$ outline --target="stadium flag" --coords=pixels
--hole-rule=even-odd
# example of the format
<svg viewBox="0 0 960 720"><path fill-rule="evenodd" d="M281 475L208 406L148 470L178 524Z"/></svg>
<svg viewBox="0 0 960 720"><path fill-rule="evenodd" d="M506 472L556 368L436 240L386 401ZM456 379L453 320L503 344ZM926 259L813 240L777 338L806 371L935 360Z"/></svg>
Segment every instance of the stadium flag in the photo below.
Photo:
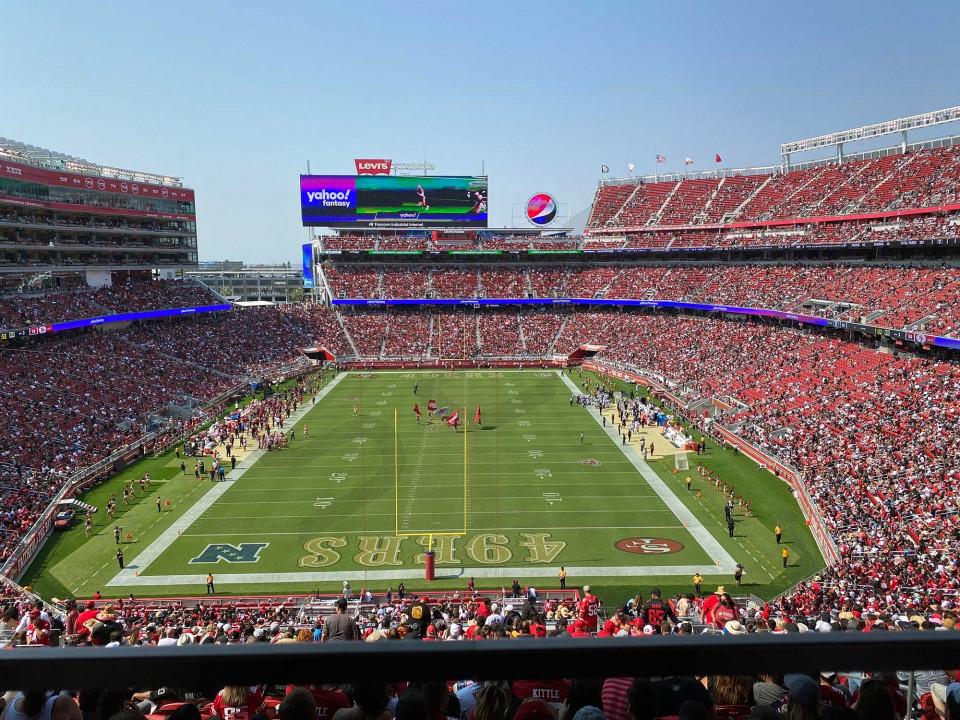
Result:
<svg viewBox="0 0 960 720"><path fill-rule="evenodd" d="M436 410L437 406L436 401L432 399L431 399L429 400L428 401L427 408L428 412L432 413Z"/></svg>
<svg viewBox="0 0 960 720"><path fill-rule="evenodd" d="M421 411L417 402L414 404L413 411L419 420L420 416L421 418Z"/></svg>
<svg viewBox="0 0 960 720"><path fill-rule="evenodd" d="M445 407L436 408L430 412L433 415L438 415L442 416L446 414L449 410L451 406L443 406Z"/></svg>
<svg viewBox="0 0 960 720"><path fill-rule="evenodd" d="M665 156L661 154L657 154L656 157L656 163L661 164L666 162L666 158Z"/></svg>
<svg viewBox="0 0 960 720"><path fill-rule="evenodd" d="M482 420L481 409L479 405L478 404L477 408L474 421L476 425L480 425L482 424Z"/></svg>
<svg viewBox="0 0 960 720"><path fill-rule="evenodd" d="M459 411L455 411L446 421L449 426L456 427L459 422Z"/></svg>
<svg viewBox="0 0 960 720"><path fill-rule="evenodd" d="M628 172L633 172L635 168L635 165L632 163L628 163L627 166Z"/></svg>
<svg viewBox="0 0 960 720"><path fill-rule="evenodd" d="M688 157L686 157L684 161L685 166L686 165L689 165L694 164L694 160Z"/></svg>
<svg viewBox="0 0 960 720"><path fill-rule="evenodd" d="M601 172L605 174L610 172L609 171L609 167L607 165L603 164L601 166Z"/></svg>
<svg viewBox="0 0 960 720"><path fill-rule="evenodd" d="M719 163L722 162L722 158L721 158L720 154L715 154L715 162Z"/></svg>

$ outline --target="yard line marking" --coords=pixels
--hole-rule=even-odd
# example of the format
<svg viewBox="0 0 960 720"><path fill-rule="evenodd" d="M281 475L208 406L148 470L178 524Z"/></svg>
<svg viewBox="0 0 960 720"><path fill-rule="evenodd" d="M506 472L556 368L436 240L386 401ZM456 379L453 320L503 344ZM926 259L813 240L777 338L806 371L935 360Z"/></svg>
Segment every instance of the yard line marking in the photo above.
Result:
<svg viewBox="0 0 960 720"><path fill-rule="evenodd" d="M672 491L641 457L631 445L621 445L619 434L612 425L602 428L613 443L639 472L664 503L687 529L700 546L716 564L718 572L733 572L736 564L733 558L700 521L676 496ZM575 395L583 394L581 390L561 371L554 372ZM594 407L585 408L598 425L603 425L599 411Z"/></svg>
<svg viewBox="0 0 960 720"><path fill-rule="evenodd" d="M343 570L308 572L244 573L221 573L217 575L217 585L305 583L340 581L346 578L358 582L423 579L423 567L408 569L372 570ZM684 565L638 566L567 566L568 573L578 578L675 576L685 576L704 569L702 565ZM460 579L468 577L506 579L516 577L556 578L556 567L531 566L497 567L454 567L441 565L436 568L437 580ZM206 581L206 574L142 576L120 573L106 584L111 587L141 587L161 585L203 585Z"/></svg>
<svg viewBox="0 0 960 720"><path fill-rule="evenodd" d="M263 492L273 494L281 490L315 490L315 486L297 487L289 487L285 486L281 488L270 487L252 488L234 488L230 494L257 492ZM582 480L568 483L554 482L542 484L552 487L566 486L588 488ZM433 484L425 487L432 490L450 487L462 487L462 483L446 483L444 484ZM603 487L638 487L635 480L631 482L617 483L604 483ZM363 485L366 490L392 490L394 486ZM471 487L500 487L499 483L471 483ZM648 494L632 494L628 496L615 495L609 497L657 497L656 493ZM532 483L531 488L539 485L536 483ZM635 473L630 471L630 475L634 477ZM525 475L528 473L519 473Z"/></svg>
<svg viewBox="0 0 960 720"><path fill-rule="evenodd" d="M240 505L249 506L253 503L257 505L268 504L283 504L300 505L311 500L311 497L304 496L299 498L286 500L227 501L220 501L216 505ZM639 496L605 495L590 494L589 496L575 496L574 499L600 500L615 500L619 502L640 499L658 497L654 494ZM559 493L544 493L540 495L520 496L477 497L473 498L478 502L504 500L541 500L543 495L555 495L559 497ZM367 504L392 502L388 497L378 499L338 499L337 504L363 503ZM439 497L431 495L430 500L462 500L461 496L457 495L449 497ZM430 490L436 488L424 488Z"/></svg>
<svg viewBox="0 0 960 720"><path fill-rule="evenodd" d="M135 557L129 565L119 572L111 582L131 577L136 578L137 573L144 570L172 545L180 534L186 530L195 522L257 462L267 451L259 449L253 451L238 464L237 468L227 473L225 481L214 483L212 487L155 539L151 544ZM290 429L295 427L303 417L315 408L315 403L304 403L300 409L290 415L288 419ZM317 401L325 397L347 374L341 373L323 387L317 394Z"/></svg>
<svg viewBox="0 0 960 720"><path fill-rule="evenodd" d="M550 509L524 509L513 510L473 511L475 515L494 514L544 514L567 513L592 514L600 513L609 514L628 513L632 515L672 513L669 508L640 510L594 509L572 509L568 510ZM202 518L198 521L246 520L261 519L276 521L277 518L262 515L250 516L217 515ZM417 516L450 516L450 511L418 511ZM356 518L356 513L347 513L345 514L324 514L324 518ZM317 518L316 514L300 515L284 514L283 519ZM395 513L373 513L367 512L365 517L395 517Z"/></svg>
<svg viewBox="0 0 960 720"><path fill-rule="evenodd" d="M278 531L256 532L247 531L233 532L199 533L185 533L180 537L246 537L275 536L298 536L317 535L315 530L303 531ZM629 531L646 530L683 529L677 525L664 525L650 526L646 525L620 526L585 526L551 527L551 531L566 531L625 530ZM394 528L385 528L380 530L331 530L328 534L343 535L377 535L394 537ZM520 527L484 527L470 528L468 532L512 531L533 530L543 530L543 525ZM425 531L423 535L430 535L429 531Z"/></svg>

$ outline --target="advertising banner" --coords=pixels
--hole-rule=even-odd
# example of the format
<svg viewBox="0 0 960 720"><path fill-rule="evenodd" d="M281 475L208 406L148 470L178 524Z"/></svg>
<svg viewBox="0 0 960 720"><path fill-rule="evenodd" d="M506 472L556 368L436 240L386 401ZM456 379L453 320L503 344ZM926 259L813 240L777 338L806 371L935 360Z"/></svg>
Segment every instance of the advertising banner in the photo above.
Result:
<svg viewBox="0 0 960 720"><path fill-rule="evenodd" d="M486 228L488 223L488 189L486 176L405 176L371 175L348 176L340 175L301 175L300 180L302 218L304 226L344 228Z"/></svg>

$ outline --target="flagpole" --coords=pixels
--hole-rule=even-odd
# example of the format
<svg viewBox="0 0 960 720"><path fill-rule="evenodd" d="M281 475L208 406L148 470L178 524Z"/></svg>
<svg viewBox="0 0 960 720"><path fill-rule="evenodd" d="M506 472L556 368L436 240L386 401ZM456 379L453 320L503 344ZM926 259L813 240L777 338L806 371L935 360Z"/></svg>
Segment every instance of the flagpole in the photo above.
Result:
<svg viewBox="0 0 960 720"><path fill-rule="evenodd" d="M467 420L464 406L464 534L466 534L467 528L467 519L468 505L467 498L468 484L467 465Z"/></svg>

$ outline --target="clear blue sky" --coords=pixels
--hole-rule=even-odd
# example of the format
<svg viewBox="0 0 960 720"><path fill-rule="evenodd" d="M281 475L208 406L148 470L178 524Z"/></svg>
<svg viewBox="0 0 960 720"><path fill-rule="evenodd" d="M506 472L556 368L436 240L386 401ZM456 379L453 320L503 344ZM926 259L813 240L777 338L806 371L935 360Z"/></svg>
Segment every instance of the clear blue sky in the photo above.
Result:
<svg viewBox="0 0 960 720"><path fill-rule="evenodd" d="M621 175L630 161L642 172L653 171L656 153L667 155L666 171L679 169L685 155L697 160L696 169L710 168L718 151L727 167L777 163L780 142L960 103L956 73L960 9L958 2L642 2L255 2L208 0L143 2L0 2L4 28L0 77L0 135L79 155L95 162L182 176L197 192L200 259L296 260L305 232L300 225L297 177L310 159L314 172L351 173L355 156L434 161L440 174L478 174L483 161L490 176L491 225L510 224L512 207L536 191L550 192L576 212L590 205L602 162Z"/></svg>

